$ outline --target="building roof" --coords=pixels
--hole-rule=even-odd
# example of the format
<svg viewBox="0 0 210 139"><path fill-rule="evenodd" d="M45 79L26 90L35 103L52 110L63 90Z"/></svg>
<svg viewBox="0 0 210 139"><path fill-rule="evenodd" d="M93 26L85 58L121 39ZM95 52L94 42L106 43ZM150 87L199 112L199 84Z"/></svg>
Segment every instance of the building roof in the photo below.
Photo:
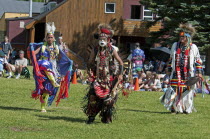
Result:
<svg viewBox="0 0 210 139"><path fill-rule="evenodd" d="M29 1L25 1L13 0L0 0L0 18L2 17L4 13L29 13ZM43 7L44 3L40 2L33 2L32 13L40 13L40 8Z"/></svg>
<svg viewBox="0 0 210 139"><path fill-rule="evenodd" d="M50 13L62 5L67 2L67 0L63 0L63 1L56 5L56 7L55 7L49 11L47 11L32 18L34 19L32 20L28 23L25 25L26 29L32 28L31 27L32 25L36 23L36 21L40 20L45 17Z"/></svg>
<svg viewBox="0 0 210 139"><path fill-rule="evenodd" d="M9 21L13 21L18 20L22 20L35 19L32 17L16 17L14 18L8 18L4 20Z"/></svg>

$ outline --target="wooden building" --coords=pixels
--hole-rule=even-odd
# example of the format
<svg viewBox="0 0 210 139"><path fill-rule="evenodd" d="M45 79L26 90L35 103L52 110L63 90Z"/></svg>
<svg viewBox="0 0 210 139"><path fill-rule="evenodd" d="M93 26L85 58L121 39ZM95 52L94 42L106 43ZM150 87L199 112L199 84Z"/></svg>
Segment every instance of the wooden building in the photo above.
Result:
<svg viewBox="0 0 210 139"><path fill-rule="evenodd" d="M25 24L26 24L32 20L34 18L30 17L20 17L22 18L18 17L20 18L7 18L6 21L6 26L7 24L6 29L6 34L10 40L11 43L13 48L15 48L17 50L26 50L29 43L28 36L29 36L29 32L25 29Z"/></svg>
<svg viewBox="0 0 210 139"><path fill-rule="evenodd" d="M3 41L4 41L4 37L7 33L7 29L8 27L6 23L6 20L12 18L17 18L28 17L29 15L29 2L25 1L11 0L0 0L0 42ZM33 15L37 15L40 14L40 9L43 5L45 3L39 2L33 2L33 9L32 11ZM11 41L10 37L9 40Z"/></svg>
<svg viewBox="0 0 210 139"><path fill-rule="evenodd" d="M54 22L56 26L56 31L55 35L57 39L59 33L63 33L63 39L72 51L83 58L85 62L87 58L87 50L88 45L96 45L97 43L95 39L94 40L93 35L97 30L97 26L101 23L112 23L112 26L115 31L115 35L114 37L120 47L127 47L127 42L131 42L129 43L140 42L143 46L145 42L145 37L149 37L148 36L149 31L156 31L160 28L160 24L149 29L145 29L145 21L141 20L134 19L129 19L127 18L129 14L125 9L129 1L135 1L135 5L140 5L139 0L77 0L65 0L60 3L53 9L42 14L34 18L31 22L26 25L26 29L30 30L30 34L29 39L30 42L38 42L44 39L44 34L39 30L45 27L45 22ZM132 3L129 3L131 7ZM77 64L79 62L76 60Z"/></svg>

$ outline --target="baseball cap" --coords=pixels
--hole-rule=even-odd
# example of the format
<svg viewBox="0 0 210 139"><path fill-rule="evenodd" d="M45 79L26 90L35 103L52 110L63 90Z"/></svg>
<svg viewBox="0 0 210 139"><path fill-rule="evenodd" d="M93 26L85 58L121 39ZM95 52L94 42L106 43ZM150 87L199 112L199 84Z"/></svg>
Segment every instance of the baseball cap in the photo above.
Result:
<svg viewBox="0 0 210 139"><path fill-rule="evenodd" d="M24 54L24 51L20 50L19 53L20 54Z"/></svg>
<svg viewBox="0 0 210 139"><path fill-rule="evenodd" d="M137 73L138 71L142 71L142 68L138 67L139 68L136 68Z"/></svg>

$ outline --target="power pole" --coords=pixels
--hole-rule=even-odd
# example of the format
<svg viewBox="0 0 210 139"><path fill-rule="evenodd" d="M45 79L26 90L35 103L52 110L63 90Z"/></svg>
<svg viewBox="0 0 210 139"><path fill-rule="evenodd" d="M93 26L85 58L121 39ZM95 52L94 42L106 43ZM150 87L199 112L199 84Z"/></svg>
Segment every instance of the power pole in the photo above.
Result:
<svg viewBox="0 0 210 139"><path fill-rule="evenodd" d="M32 0L30 0L29 3L29 17L32 17Z"/></svg>

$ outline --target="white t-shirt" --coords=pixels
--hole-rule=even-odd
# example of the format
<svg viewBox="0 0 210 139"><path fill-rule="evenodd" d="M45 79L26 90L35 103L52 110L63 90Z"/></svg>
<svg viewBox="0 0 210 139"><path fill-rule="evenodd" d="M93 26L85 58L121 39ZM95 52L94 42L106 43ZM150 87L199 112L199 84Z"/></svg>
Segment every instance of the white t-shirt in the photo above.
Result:
<svg viewBox="0 0 210 139"><path fill-rule="evenodd" d="M27 59L25 58L21 59L17 59L15 62L15 66L21 66L19 65L24 66L26 67L28 62L27 63Z"/></svg>
<svg viewBox="0 0 210 139"><path fill-rule="evenodd" d="M159 88L161 88L161 83L159 79L155 79L156 83L156 87Z"/></svg>

